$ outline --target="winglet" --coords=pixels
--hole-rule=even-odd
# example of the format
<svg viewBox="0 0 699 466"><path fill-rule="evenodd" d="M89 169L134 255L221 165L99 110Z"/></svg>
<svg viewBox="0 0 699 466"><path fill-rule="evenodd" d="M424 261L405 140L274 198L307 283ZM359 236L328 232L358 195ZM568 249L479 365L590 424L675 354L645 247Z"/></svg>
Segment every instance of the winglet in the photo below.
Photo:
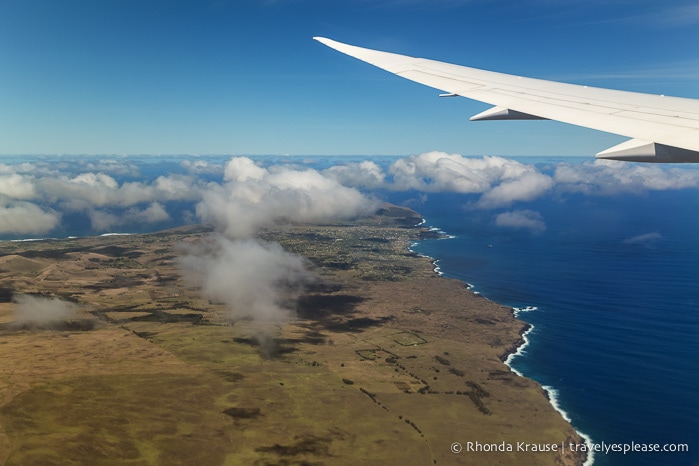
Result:
<svg viewBox="0 0 699 466"><path fill-rule="evenodd" d="M339 42L328 38L315 36L313 39L327 46L340 52L365 61L369 61L364 57L370 54L367 52L384 53L388 52L381 52L350 45Z"/></svg>
<svg viewBox="0 0 699 466"><path fill-rule="evenodd" d="M346 44L332 40L324 37L320 37L316 36L313 39L331 48L348 55L358 58L358 52L362 50L368 50L362 48Z"/></svg>
<svg viewBox="0 0 699 466"><path fill-rule="evenodd" d="M315 36L313 39L335 50L393 73L397 73L404 69L406 60L414 60L414 57L364 48L343 43L331 39Z"/></svg>

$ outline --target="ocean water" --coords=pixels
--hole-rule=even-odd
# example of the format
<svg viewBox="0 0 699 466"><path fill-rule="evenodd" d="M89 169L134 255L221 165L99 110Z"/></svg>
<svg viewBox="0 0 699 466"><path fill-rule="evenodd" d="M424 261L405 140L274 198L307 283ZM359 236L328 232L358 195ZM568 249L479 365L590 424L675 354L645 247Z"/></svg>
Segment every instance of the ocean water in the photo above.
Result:
<svg viewBox="0 0 699 466"><path fill-rule="evenodd" d="M547 387L552 398L577 429L597 444L669 444L688 444L689 453L667 452L594 453L594 465L689 465L699 463L699 249L699 197L694 189L597 197L573 195L564 199L547 199L529 203L527 208L540 212L547 225L545 231L535 234L498 228L489 214L465 207L462 194L432 194L411 200L428 224L452 236L448 239L424 240L413 246L416 252L435 258L442 274L466 281L478 292L495 301L518 308L536 309L519 312L520 318L534 325L520 354L510 359L513 368ZM411 198L404 193L394 200L410 203Z"/></svg>

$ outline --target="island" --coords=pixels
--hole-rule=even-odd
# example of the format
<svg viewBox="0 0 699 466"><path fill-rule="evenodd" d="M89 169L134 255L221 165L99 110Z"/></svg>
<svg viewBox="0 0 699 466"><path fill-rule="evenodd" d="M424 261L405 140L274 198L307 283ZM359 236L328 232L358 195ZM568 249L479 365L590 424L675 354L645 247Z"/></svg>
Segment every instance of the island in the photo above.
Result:
<svg viewBox="0 0 699 466"><path fill-rule="evenodd" d="M184 280L178 264L184 245L198 243L213 233L209 225L192 225L155 233L0 243L0 465L357 465L503 464L522 465L582 465L585 455L573 447L584 441L551 405L542 386L511 371L503 361L520 345L528 324L514 318L513 310L469 291L465 283L436 275L431 259L410 252L409 245L428 233L413 210L385 204L374 216L349 221L287 225L263 230L258 237L304 257L315 280L288 292L285 303L290 317L284 322L231 317L224 304L205 297L199 288ZM48 320L17 318L18 303L27 296L42 302L65 303L71 313Z"/></svg>

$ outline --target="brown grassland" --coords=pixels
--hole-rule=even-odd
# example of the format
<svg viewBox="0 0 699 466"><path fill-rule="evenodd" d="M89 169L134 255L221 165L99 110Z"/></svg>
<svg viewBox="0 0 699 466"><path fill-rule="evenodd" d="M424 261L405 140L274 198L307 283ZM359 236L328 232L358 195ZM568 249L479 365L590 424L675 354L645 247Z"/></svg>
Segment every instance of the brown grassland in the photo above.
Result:
<svg viewBox="0 0 699 466"><path fill-rule="evenodd" d="M539 384L513 374L501 360L518 345L526 324L513 318L512 310L469 292L462 282L436 276L429 259L409 253L407 246L426 231L412 226L419 218L407 209L387 208L378 216L353 222L291 226L263 231L260 235L308 258L318 281L287 300L292 312L288 322L280 324L230 319L224 304L211 303L181 277L176 261L183 243L198 242L210 230L196 226L143 235L0 243L0 465L408 465L453 464L580 465L582 458L556 452L451 452L452 442L561 444L581 439L551 406ZM45 326L23 325L15 321L13 293L49 296L77 303L80 312L69 320Z"/></svg>

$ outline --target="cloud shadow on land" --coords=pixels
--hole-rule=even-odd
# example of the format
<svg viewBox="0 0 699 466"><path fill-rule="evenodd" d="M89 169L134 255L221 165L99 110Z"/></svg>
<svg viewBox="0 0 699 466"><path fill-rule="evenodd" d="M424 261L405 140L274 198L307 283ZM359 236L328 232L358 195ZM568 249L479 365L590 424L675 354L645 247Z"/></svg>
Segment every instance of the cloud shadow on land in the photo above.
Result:
<svg viewBox="0 0 699 466"><path fill-rule="evenodd" d="M296 340L270 336L266 333L260 333L255 335L246 337L234 337L232 341L239 344L243 344L257 349L264 359L279 359L286 355L297 351L298 349L294 347Z"/></svg>
<svg viewBox="0 0 699 466"><path fill-rule="evenodd" d="M7 303L12 302L12 298L14 293L14 289L4 287L0 287L0 303Z"/></svg>
<svg viewBox="0 0 699 466"><path fill-rule="evenodd" d="M391 320L391 317L372 318L361 315L357 312L357 306L366 301L366 298L342 292L342 286L317 283L313 283L308 285L304 293L296 299L296 305L293 314L295 325L304 330L295 337L284 337L272 335L267 324L266 330L252 332L248 335L232 338L232 342L249 346L258 350L262 357L268 359L278 359L299 350L298 345L316 345L327 344L329 337L328 332L336 333L343 332L360 332L367 328L381 325ZM244 320L254 325L264 324L251 317Z"/></svg>
<svg viewBox="0 0 699 466"><path fill-rule="evenodd" d="M327 336L318 330L306 328L306 330L302 337L288 338L271 336L268 332L259 332L248 336L234 337L231 341L238 344L242 344L257 349L261 356L265 359L281 359L285 356L298 351L298 345L302 344L319 345L327 343Z"/></svg>
<svg viewBox="0 0 699 466"><path fill-rule="evenodd" d="M88 319L73 319L75 320L39 323L31 322L18 322L0 323L0 332L46 331L47 330L61 332L89 331L95 328L95 321Z"/></svg>
<svg viewBox="0 0 699 466"><path fill-rule="evenodd" d="M321 293L317 292L313 293L308 292L297 300L296 314L298 318L311 322L301 325L318 332L322 330L337 332L358 332L364 329L382 324L390 320L390 317L373 318L357 316L356 307L366 300L362 297L349 294Z"/></svg>

